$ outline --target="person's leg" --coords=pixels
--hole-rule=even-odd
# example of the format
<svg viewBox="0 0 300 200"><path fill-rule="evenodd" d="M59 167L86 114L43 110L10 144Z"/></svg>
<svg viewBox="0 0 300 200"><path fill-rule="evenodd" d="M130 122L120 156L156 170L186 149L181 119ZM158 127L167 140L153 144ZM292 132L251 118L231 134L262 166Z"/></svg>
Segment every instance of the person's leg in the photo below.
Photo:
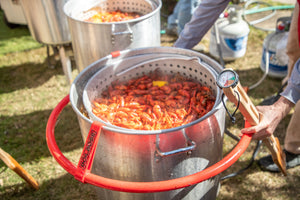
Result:
<svg viewBox="0 0 300 200"><path fill-rule="evenodd" d="M182 2L185 0L179 0L176 4L175 6L172 14L168 16L167 25L167 34L173 35L177 35L178 18L178 16L179 10L182 4Z"/></svg>
<svg viewBox="0 0 300 200"><path fill-rule="evenodd" d="M182 6L180 8L178 14L178 36L183 29L185 24L190 21L192 15L191 12L191 0L183 0Z"/></svg>
<svg viewBox="0 0 300 200"><path fill-rule="evenodd" d="M296 105L294 113L289 123L284 143L284 150L286 157L286 164L287 169L295 167L299 165L300 165L300 134L299 129L300 131L300 125L299 121L300 117L300 101L298 101ZM259 159L258 163L260 167L264 170L270 171L273 172L278 172L280 171L276 164L273 161L271 155Z"/></svg>
<svg viewBox="0 0 300 200"><path fill-rule="evenodd" d="M190 21L193 14L193 13L198 6L201 2L200 0L183 0L182 5L179 10L178 15L178 35L180 34L184 27L186 23L188 23Z"/></svg>
<svg viewBox="0 0 300 200"><path fill-rule="evenodd" d="M292 153L295 154L300 154L300 122L300 101L298 101L295 107L295 110L293 115L288 126L287 131L287 132L284 143L284 147L287 151Z"/></svg>
<svg viewBox="0 0 300 200"><path fill-rule="evenodd" d="M293 115L289 123L286 134L284 143L284 147L286 151L286 155L287 165L288 168L296 166L300 164L300 125L299 121L300 117L300 101L298 101L295 107L295 110ZM289 58L288 71L288 77L290 77L293 68L296 62L300 57L300 51L298 33L299 8L299 4L297 3L296 3L292 19L287 46L287 54Z"/></svg>
<svg viewBox="0 0 300 200"><path fill-rule="evenodd" d="M286 82L290 76L295 63L300 57L300 51L298 33L298 24L299 8L299 4L297 3L296 2L295 7L293 13L292 19L290 27L286 50L286 54L287 54L289 58L288 69L288 73L286 77L283 81L284 82Z"/></svg>

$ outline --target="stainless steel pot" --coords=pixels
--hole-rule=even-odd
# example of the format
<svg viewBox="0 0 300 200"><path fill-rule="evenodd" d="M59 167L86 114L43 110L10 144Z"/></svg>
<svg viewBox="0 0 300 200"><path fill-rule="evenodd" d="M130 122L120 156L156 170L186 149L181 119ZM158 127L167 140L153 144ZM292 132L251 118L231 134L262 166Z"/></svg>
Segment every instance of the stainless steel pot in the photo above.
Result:
<svg viewBox="0 0 300 200"><path fill-rule="evenodd" d="M19 0L0 0L1 8L4 12L4 16L3 16L7 21L8 22L6 23L27 25L27 22L21 5Z"/></svg>
<svg viewBox="0 0 300 200"><path fill-rule="evenodd" d="M21 0L21 4L27 21L30 32L33 38L40 43L53 45L71 43L71 38L69 30L66 16L64 15L63 8L64 4L69 0Z"/></svg>
<svg viewBox="0 0 300 200"><path fill-rule="evenodd" d="M222 157L222 151L223 137L225 122L225 111L222 105L220 95L217 95L220 92L215 83L216 74L223 69L220 65L208 57L202 54L193 51L168 47L148 47L121 51L118 57L107 56L93 63L86 68L77 76L72 85L70 91L70 99L72 106L78 117L83 139L85 141L91 126L92 121L84 115L83 95L84 89L91 77L102 69L107 67L112 68L119 66L124 69L129 68L145 61L158 60L162 58L169 60L198 58L201 65L209 71L210 75L201 71L193 71L188 73L202 73L203 79L203 83L207 83L213 89L217 97L214 108L208 114L196 121L181 127L171 129L152 131L140 131L115 127L104 124L95 155L92 172L113 179L131 181L151 181L168 180L189 175L202 170L218 162ZM219 181L220 176L218 175L210 179L189 187L166 192L152 193L130 193L114 191L101 188L96 188L100 199L110 200L113 199L143 200L147 199L183 199L187 200L204 199L215 199L218 193ZM111 76L109 76L102 81L110 81ZM189 60L185 65L189 66ZM186 67L180 66L183 70ZM189 67L185 70L190 71Z"/></svg>
<svg viewBox="0 0 300 200"><path fill-rule="evenodd" d="M81 71L87 66L97 60L115 51L129 49L154 46L160 46L160 9L162 4L160 0L105 0L101 1L95 0L88 0L84 1L80 0L71 0L65 4L64 11L68 19L68 22L72 39L72 44L77 68ZM87 11L95 6L99 6L105 11L110 11L119 9L125 12L137 12L144 15L136 19L127 21L110 23L93 23L84 21Z"/></svg>

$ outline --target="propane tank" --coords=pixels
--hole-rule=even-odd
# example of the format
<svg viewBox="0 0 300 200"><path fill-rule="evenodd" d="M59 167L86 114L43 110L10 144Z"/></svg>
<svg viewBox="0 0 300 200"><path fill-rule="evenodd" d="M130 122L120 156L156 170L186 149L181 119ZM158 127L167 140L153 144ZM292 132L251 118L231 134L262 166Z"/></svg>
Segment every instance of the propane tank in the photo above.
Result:
<svg viewBox="0 0 300 200"><path fill-rule="evenodd" d="M263 45L263 49L261 61L261 69L265 72L266 72L266 68L267 66L268 67L268 74L272 77L278 78L282 78L286 76L287 75L288 65L288 57L286 53L286 49L288 34L289 29L291 21L291 17L282 17L277 20L276 24L276 28L275 32L270 33L264 40ZM266 59L269 59L269 64L270 65L266 66Z"/></svg>
<svg viewBox="0 0 300 200"><path fill-rule="evenodd" d="M228 7L228 12L224 14L224 17L218 19L215 24L211 30L210 43L209 50L211 55L217 58L221 58L218 50L218 46L217 39L221 42L219 43L222 55L223 60L228 61L244 56L246 51L248 36L250 30L248 25L242 18L242 8L236 5L231 5L233 6ZM215 35L217 30L219 34Z"/></svg>

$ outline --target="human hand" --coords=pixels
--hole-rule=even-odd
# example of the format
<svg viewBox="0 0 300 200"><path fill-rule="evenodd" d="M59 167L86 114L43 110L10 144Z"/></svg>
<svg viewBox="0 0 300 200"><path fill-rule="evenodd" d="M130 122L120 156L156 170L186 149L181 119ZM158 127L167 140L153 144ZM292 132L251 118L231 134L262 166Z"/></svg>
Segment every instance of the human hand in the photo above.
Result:
<svg viewBox="0 0 300 200"><path fill-rule="evenodd" d="M242 136L242 134L254 134L252 138L258 140L260 140L268 137L272 135L280 122L287 114L290 110L292 108L293 104L281 96L278 101L271 105L265 106L258 106L256 107L258 111L260 114L260 122L256 126L248 127L250 128L245 128L241 130L241 135L239 136Z"/></svg>

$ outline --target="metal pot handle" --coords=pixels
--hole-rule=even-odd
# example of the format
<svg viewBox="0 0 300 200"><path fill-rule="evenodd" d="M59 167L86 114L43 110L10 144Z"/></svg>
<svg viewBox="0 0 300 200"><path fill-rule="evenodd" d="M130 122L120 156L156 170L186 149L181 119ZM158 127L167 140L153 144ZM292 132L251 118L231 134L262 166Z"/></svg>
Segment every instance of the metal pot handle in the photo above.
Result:
<svg viewBox="0 0 300 200"><path fill-rule="evenodd" d="M111 31L112 35L111 36L111 42L113 46L117 43L116 42L118 36L127 35L129 36L130 43L134 42L133 41L133 32L130 27L128 23L126 23L125 29L124 31L120 31L116 30L116 25L114 24L112 24ZM119 28L125 26L122 26L118 25Z"/></svg>
<svg viewBox="0 0 300 200"><path fill-rule="evenodd" d="M186 141L187 146L182 148L181 148L166 152L162 152L160 149L159 144L160 140L159 135L156 135L156 156L159 156L164 157L180 153L190 152L196 148L196 143L189 138L186 134L184 129L183 128L182 133Z"/></svg>
<svg viewBox="0 0 300 200"><path fill-rule="evenodd" d="M69 95L67 95L54 109L49 117L46 129L46 139L49 150L57 162L69 173L75 177L75 178L83 183L88 183L95 186L111 190L126 192L144 193L168 191L187 187L209 179L219 174L235 163L244 152L250 143L252 138L252 134L244 134L235 148L220 161L209 167L199 172L187 176L169 180L149 182L133 182L110 179L97 175L91 173L90 168L92 165L92 158L95 152L96 141L99 139L99 134L96 134L92 140L88 140L93 142L85 144L84 151L91 147L88 156L89 163L83 167L87 170L81 170L83 168L77 167L64 156L58 147L55 138L54 131L58 116L66 105L70 102ZM82 153L82 158L86 158L85 152ZM100 133L101 126L98 126L98 133ZM92 134L91 130L89 134Z"/></svg>

